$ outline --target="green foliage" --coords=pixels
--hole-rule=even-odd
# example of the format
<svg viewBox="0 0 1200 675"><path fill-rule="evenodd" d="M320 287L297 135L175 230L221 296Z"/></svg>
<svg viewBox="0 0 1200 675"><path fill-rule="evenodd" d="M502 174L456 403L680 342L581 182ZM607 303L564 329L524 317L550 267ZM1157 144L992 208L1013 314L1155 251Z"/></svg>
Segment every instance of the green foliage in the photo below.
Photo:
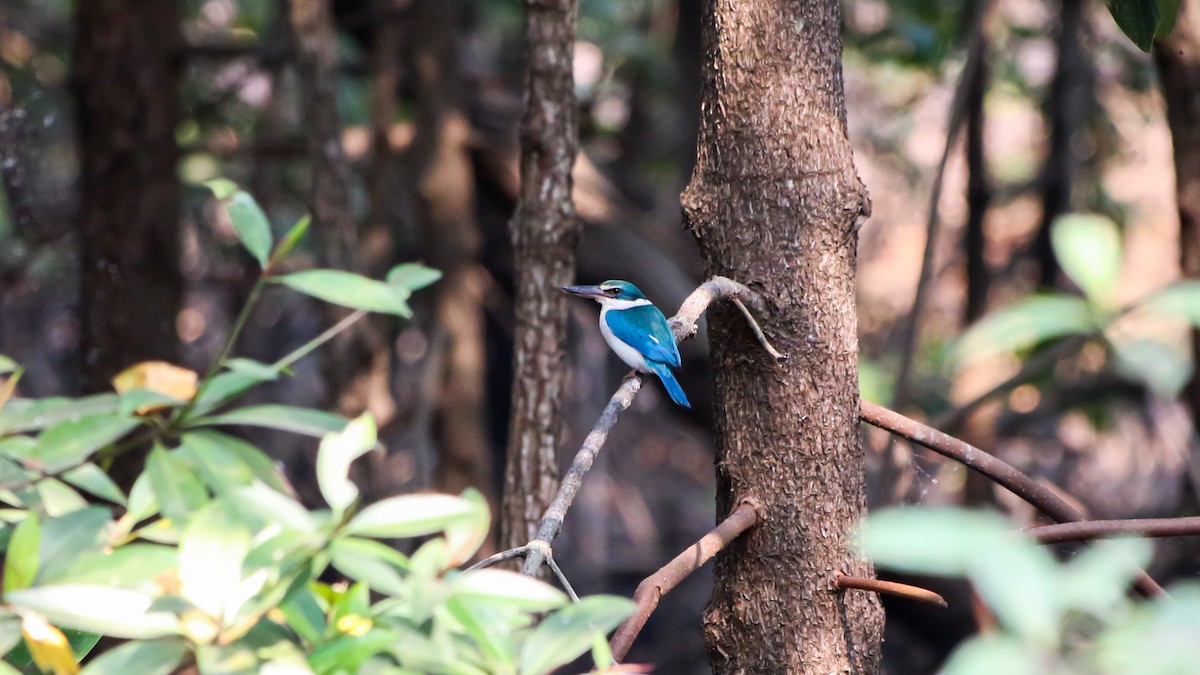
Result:
<svg viewBox="0 0 1200 675"><path fill-rule="evenodd" d="M1123 257L1121 238L1117 225L1107 218L1096 215L1073 214L1059 218L1052 227L1052 246L1064 273L1083 291L1083 297L1059 293L1038 295L1027 298L986 316L963 335L955 351L955 363L960 368L993 356L1026 352L1052 341L1070 337L1102 340L1110 350L1117 371L1132 379L1140 381L1160 395L1170 397L1178 394L1190 377L1189 357L1174 345L1159 340L1133 336L1122 329L1121 320L1135 314L1160 316L1184 321L1193 327L1200 327L1200 282L1179 281L1123 307L1117 307L1117 290Z"/></svg>
<svg viewBox="0 0 1200 675"><path fill-rule="evenodd" d="M1180 0L1106 0L1106 4L1115 22L1131 41L1143 51L1149 52L1155 40L1160 40L1166 37L1174 27Z"/></svg>
<svg viewBox="0 0 1200 675"><path fill-rule="evenodd" d="M596 596L572 606L564 594L538 580L499 570L457 572L485 540L490 520L486 502L478 493L401 495L363 506L349 474L353 461L379 446L372 417L349 420L329 413L276 404L224 408L255 386L287 375L289 366L337 334L330 331L272 365L231 357L241 320L204 378L169 364L141 363L113 381L120 393L74 399L8 400L0 412L0 493L4 572L0 623L0 673L36 667L46 671L71 672L102 635L129 640L86 663L82 673L167 673L192 660L201 673L253 673L275 668L296 673L545 673L582 655L631 611L630 601ZM383 282L325 269L275 276L308 225L304 219L277 245L261 209L231 182L209 184L224 204L243 244L264 267L259 287L271 280L346 306L409 316L409 294L436 281L440 274L419 265L398 265ZM259 449L221 430L234 425L256 426L321 438L315 462L317 483L329 508L310 510L301 505L273 461ZM133 448L149 449L144 470L126 496L100 468ZM430 536L410 558L388 545L384 540ZM331 585L317 580L331 567L348 581ZM0 358L0 370L18 373L17 363ZM91 506L80 491L107 502Z"/></svg>
<svg viewBox="0 0 1200 675"><path fill-rule="evenodd" d="M1145 540L1123 539L1095 543L1063 564L1027 537L1013 530L996 514L949 509L895 508L872 514L862 528L862 548L879 566L916 573L967 577L999 621L1000 631L970 638L957 649L941 672L956 675L1051 673L1058 675L1168 675L1195 672L1194 636L1200 628L1200 590L1193 585L1172 589L1171 597L1148 602L1132 601L1127 592L1138 570L1150 560L1151 546Z"/></svg>

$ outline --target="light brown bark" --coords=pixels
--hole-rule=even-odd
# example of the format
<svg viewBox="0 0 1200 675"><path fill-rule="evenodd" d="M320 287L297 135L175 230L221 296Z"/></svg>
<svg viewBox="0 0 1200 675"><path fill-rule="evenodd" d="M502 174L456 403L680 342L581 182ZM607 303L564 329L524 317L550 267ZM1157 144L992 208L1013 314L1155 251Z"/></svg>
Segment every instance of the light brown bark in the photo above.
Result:
<svg viewBox="0 0 1200 675"><path fill-rule="evenodd" d="M1157 43L1155 52L1174 150L1177 201L1180 223L1181 264L1183 277L1200 278L1200 0L1186 0L1180 4L1175 27L1165 41ZM1188 385L1186 393L1195 423L1200 427L1200 368ZM1193 359L1200 364L1200 334L1193 334Z"/></svg>
<svg viewBox="0 0 1200 675"><path fill-rule="evenodd" d="M90 0L77 4L74 73L81 169L82 204L78 220L81 270L83 385L86 391L111 390L110 377L133 363L149 359L177 360L179 346L174 324L182 301L183 281L179 266L179 186L175 171L178 154L174 133L182 114L178 96L182 39L178 3L174 0Z"/></svg>
<svg viewBox="0 0 1200 675"><path fill-rule="evenodd" d="M562 435L562 411L566 374L564 347L567 315L566 297L558 287L571 282L574 266L574 249L580 229L572 198L572 169L578 145L572 63L576 6L575 0L526 0L526 45L525 108L520 127L521 155L521 191L518 207L510 226L514 248L517 286L513 398L502 519L502 546L520 546L534 538L539 520L553 496L557 482L556 450Z"/></svg>
<svg viewBox="0 0 1200 675"><path fill-rule="evenodd" d="M878 669L883 618L878 600L870 594L833 592L835 574L872 577L872 566L852 553L852 534L864 511L863 464L858 433L857 340L854 298L857 226L869 212L869 198L853 164L845 120L838 0L714 0L706 11L704 26L704 90L697 166L683 198L685 218L698 240L709 272L745 281L765 296L765 333L791 360L779 364L763 352L739 316L725 307L710 313L710 339L715 377L715 433L719 519L745 497L759 499L765 519L718 557L714 595L705 615L705 631L714 673L872 673Z"/></svg>

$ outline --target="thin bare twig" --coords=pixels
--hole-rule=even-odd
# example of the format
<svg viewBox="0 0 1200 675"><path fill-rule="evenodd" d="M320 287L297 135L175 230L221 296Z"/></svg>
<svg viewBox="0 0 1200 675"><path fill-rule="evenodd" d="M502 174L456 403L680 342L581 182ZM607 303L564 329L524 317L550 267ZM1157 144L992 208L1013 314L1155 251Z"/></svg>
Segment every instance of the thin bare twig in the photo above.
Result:
<svg viewBox="0 0 1200 675"><path fill-rule="evenodd" d="M967 59L953 95L947 126L947 136L941 157L935 173L931 190L926 226L926 237L921 266L912 304L902 334L901 359L892 400L893 406L900 407L907 403L913 366L919 342L920 323L932 278L935 249L940 222L939 208L947 164L955 146L967 112L968 95L973 81L984 75L986 63L986 45L985 25L992 3L986 0L967 10L975 12L970 18L970 33Z"/></svg>
<svg viewBox="0 0 1200 675"><path fill-rule="evenodd" d="M1179 517L1177 518L1103 520L1082 521L1029 528L1025 531L1040 543L1047 544L1098 539L1121 536L1166 537L1189 536L1200 536L1200 517Z"/></svg>
<svg viewBox="0 0 1200 675"><path fill-rule="evenodd" d="M573 602L579 602L579 598L566 576L560 568L551 552L547 556L546 561L549 566Z"/></svg>
<svg viewBox="0 0 1200 675"><path fill-rule="evenodd" d="M582 444L560 485L555 497L541 519L535 538L525 545L493 555L470 569L485 567L507 560L523 556L522 574L536 575L552 554L551 546L561 528L567 512L582 485L583 477L590 468L622 411L629 407L642 385L641 376L635 372L627 376L611 398ZM757 297L748 287L725 277L714 276L702 284L685 299L676 315L668 320L677 343L692 337L697 333L699 317L716 301L722 299L748 300L753 304ZM749 313L744 313L751 327L769 353L778 358L779 353L771 347L757 323Z"/></svg>
<svg viewBox="0 0 1200 675"><path fill-rule="evenodd" d="M840 590L855 589L898 596L938 605L944 608L949 607L944 598L936 592L913 585L895 582L849 576L842 574L838 574L834 581L835 588Z"/></svg>
<svg viewBox="0 0 1200 675"><path fill-rule="evenodd" d="M623 660L632 645L663 597L720 551L758 522L758 504L753 498L745 498L728 517L698 541L640 583L633 597L636 607L634 614L619 626L610 643L610 650L617 661Z"/></svg>
<svg viewBox="0 0 1200 675"><path fill-rule="evenodd" d="M860 417L864 421L961 463L983 474L1037 508L1053 520L1060 522L1085 521L1084 515L1066 501L1055 491L1000 459L963 441L882 406L863 400L860 407ZM1136 580L1137 590L1150 597L1166 594L1162 588L1142 570Z"/></svg>

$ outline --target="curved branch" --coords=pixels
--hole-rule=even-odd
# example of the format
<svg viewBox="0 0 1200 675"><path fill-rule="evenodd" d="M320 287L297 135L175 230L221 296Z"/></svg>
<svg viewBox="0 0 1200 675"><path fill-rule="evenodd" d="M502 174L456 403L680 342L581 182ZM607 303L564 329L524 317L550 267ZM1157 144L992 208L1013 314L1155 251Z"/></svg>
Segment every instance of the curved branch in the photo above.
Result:
<svg viewBox="0 0 1200 675"><path fill-rule="evenodd" d="M896 582L856 577L839 574L834 579L835 588L840 590L855 589L873 592L880 594L887 594L933 604L946 608L948 604L942 596L936 592L913 585Z"/></svg>
<svg viewBox="0 0 1200 675"><path fill-rule="evenodd" d="M1084 515L1044 484L1023 473L1008 463L963 441L882 406L863 400L860 405L860 416L863 421L890 432L976 470L1012 492L1057 522L1073 522L1086 520ZM1136 581L1138 590L1148 596L1165 595L1163 589L1142 570Z"/></svg>
<svg viewBox="0 0 1200 675"><path fill-rule="evenodd" d="M614 658L618 661L622 661L661 599L675 587L738 537L758 522L758 504L753 498L745 498L731 514L716 527L653 574L644 579L637 587L633 599L637 606L633 615L619 626L609 645Z"/></svg>
<svg viewBox="0 0 1200 675"><path fill-rule="evenodd" d="M1120 536L1165 537L1190 536L1200 536L1200 517L1180 517L1176 518L1104 520L1081 521L1029 528L1025 531L1042 544L1082 541Z"/></svg>

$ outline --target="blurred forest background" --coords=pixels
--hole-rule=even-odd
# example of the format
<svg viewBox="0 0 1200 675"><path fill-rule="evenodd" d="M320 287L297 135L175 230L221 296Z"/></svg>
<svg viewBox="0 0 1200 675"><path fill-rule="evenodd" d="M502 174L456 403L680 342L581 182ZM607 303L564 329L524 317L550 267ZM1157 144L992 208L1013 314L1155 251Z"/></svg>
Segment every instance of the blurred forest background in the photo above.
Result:
<svg viewBox="0 0 1200 675"><path fill-rule="evenodd" d="M388 454L372 458L359 479L370 499L412 490L480 488L495 504L502 484L512 382L513 274L508 222L518 193L518 122L521 110L521 5L506 0L149 0L4 0L0 10L0 351L28 367L19 394L34 397L104 391L119 368L151 357L201 370L210 362L254 281L255 269L203 181L228 176L256 196L280 232L306 212L315 222L295 265L337 267L376 276L400 261L419 260L446 272L444 280L415 299L413 321L377 320L335 346L298 364L296 375L255 393L260 400L376 414ZM844 3L845 75L851 141L875 210L860 232L859 303L864 396L929 420L1070 491L1095 518L1188 515L1200 509L1200 465L1192 407L1178 395L1191 373L1189 333L1182 324L1131 318L1120 331L1157 347L1132 370L1099 340L1041 357L1042 368L966 415L954 412L1046 353L999 354L962 367L950 355L967 325L1038 290L1074 291L1057 267L1048 236L1055 217L1074 211L1103 213L1120 225L1125 249L1116 301L1129 302L1180 277L1180 235L1169 128L1154 61L1121 34L1101 2L1019 0L989 5L959 0L852 0ZM701 0L582 0L574 59L583 151L575 167L575 200L585 225L576 277L585 284L619 277L638 284L668 315L703 278L701 259L680 224L679 193L691 173L699 117ZM629 594L642 578L712 527L714 503L706 340L684 343L682 381L695 409L674 407L657 386L639 398L599 459L555 551L580 592ZM999 504L1027 522L1034 512L988 484L878 431L864 432L870 507L902 502ZM964 587L946 586L950 611L889 602L885 665L890 673L930 672L972 626ZM707 672L699 619L712 579L699 573L665 599L629 658L665 673ZM596 331L594 305L572 304L571 382L564 465L625 371ZM319 333L338 315L296 294L272 293L254 314L239 351L270 362ZM245 433L282 460L309 498L314 440L248 428ZM1198 572L1196 543L1181 539L1160 542L1151 572L1162 582ZM930 194L940 180L939 217L920 312L912 313L927 240ZM939 170L952 117L964 122L943 173Z"/></svg>

